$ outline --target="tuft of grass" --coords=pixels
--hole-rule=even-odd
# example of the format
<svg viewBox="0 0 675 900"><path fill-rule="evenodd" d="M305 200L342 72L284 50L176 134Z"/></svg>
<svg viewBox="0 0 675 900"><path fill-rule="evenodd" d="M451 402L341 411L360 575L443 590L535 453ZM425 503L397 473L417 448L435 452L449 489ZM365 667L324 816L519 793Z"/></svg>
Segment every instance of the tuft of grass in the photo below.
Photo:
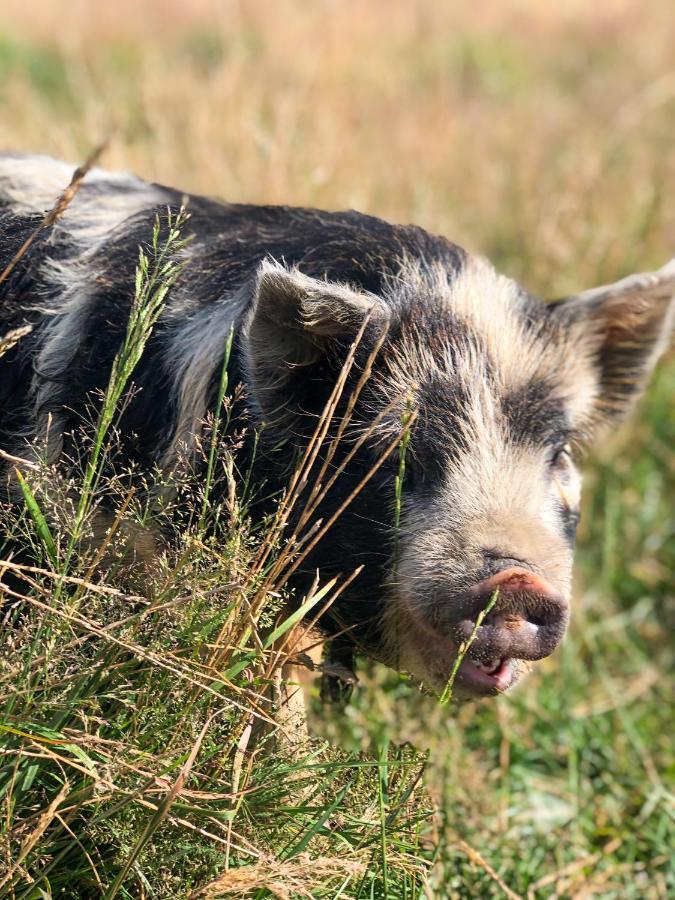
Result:
<svg viewBox="0 0 675 900"><path fill-rule="evenodd" d="M109 899L151 882L145 871L167 839L187 849L160 879L167 897L222 883L223 852L226 866L269 857L269 851L253 849L247 821L263 824L264 783L279 761L271 755L253 773L250 766L265 744L260 724L274 727L274 674L295 654L294 632L315 607L327 608L357 575L315 584L294 613L279 618L281 591L307 552L409 433L413 415L326 524L312 517L346 463L341 462L327 479L328 468L366 380L371 361L347 401L345 419L333 421L364 329L357 337L315 433L267 527L253 531L230 483L225 495L230 515L216 542L205 528L206 519L219 520L210 496L218 478L232 479L233 461L220 421L228 422L227 367L233 335L226 341L218 404L211 427L199 515L176 536L177 551L164 553L144 575L144 594L131 594L125 544L116 542L117 533L138 528L132 497L106 463L114 449L114 422L167 294L179 273L184 212L155 224L148 250L141 248L127 332L112 366L88 455L67 479L43 461L16 470L26 509L5 508L3 526L6 535L42 554L43 566L4 560L1 568L24 588L1 584L2 593L17 606L5 635L9 647L0 676L8 693L0 726L0 800L4 807L2 834L5 869L0 876L0 896L25 897L97 892ZM273 790L288 808L288 829L278 829L280 859L291 863L324 833L327 821L345 800L353 778L332 790L344 767L313 748L307 757L275 774ZM317 766L323 777L310 788L321 795L295 812L291 798L296 784ZM88 548L87 538L104 499L115 511L101 547ZM368 838L346 871L350 880L358 875L374 838ZM286 525L294 505L304 502L303 514L289 535ZM166 482L146 486L149 493L179 487ZM253 726L261 733L249 750ZM45 796L47 809L34 814ZM377 422L359 440L370 436Z"/></svg>

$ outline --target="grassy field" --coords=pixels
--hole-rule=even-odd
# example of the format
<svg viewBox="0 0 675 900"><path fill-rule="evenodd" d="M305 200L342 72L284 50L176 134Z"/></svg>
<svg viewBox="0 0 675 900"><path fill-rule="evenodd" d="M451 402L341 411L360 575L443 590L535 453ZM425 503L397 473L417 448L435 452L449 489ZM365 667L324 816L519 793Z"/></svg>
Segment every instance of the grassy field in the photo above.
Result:
<svg viewBox="0 0 675 900"><path fill-rule="evenodd" d="M314 709L312 745L301 755L263 746L251 732L271 711L262 696L277 661L272 648L238 626L244 602L259 602L260 582L251 576L264 539L246 523L245 497L209 514L228 515L226 537L216 546L205 539L202 521L180 536L178 555L162 559L153 578L131 591L114 579L92 585L88 559L70 553L78 519L46 506L43 471L28 481L37 509L1 527L21 530L45 558L31 578L31 611L0 639L0 898L133 898L241 897L322 898L570 897L665 898L673 895L673 630L675 619L675 359L670 353L630 425L603 440L588 468L571 636L513 696L479 705L443 708L391 673L368 666L345 713ZM675 68L671 57L675 8L658 0L446 4L433 0L331 0L275 2L3 0L0 10L0 142L8 148L45 152L76 161L112 133L104 163L165 183L232 199L356 209L423 226L482 253L542 296L553 297L659 265L675 254ZM124 519L143 519L142 505L120 493ZM276 597L260 602L260 629L274 620ZM226 451L217 466L227 478Z"/></svg>

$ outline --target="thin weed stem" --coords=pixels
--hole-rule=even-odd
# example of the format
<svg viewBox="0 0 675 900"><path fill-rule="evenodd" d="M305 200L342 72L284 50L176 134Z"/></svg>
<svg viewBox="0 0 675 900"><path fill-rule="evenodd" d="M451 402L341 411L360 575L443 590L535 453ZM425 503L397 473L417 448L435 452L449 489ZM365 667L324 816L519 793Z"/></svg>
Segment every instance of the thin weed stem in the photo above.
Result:
<svg viewBox="0 0 675 900"><path fill-rule="evenodd" d="M499 596L498 588L492 595L486 607L479 612L473 629L468 639L460 644L456 658L449 678L439 699L440 705L445 705L449 703L452 698L453 687L459 669L475 638L482 623L494 606Z"/></svg>

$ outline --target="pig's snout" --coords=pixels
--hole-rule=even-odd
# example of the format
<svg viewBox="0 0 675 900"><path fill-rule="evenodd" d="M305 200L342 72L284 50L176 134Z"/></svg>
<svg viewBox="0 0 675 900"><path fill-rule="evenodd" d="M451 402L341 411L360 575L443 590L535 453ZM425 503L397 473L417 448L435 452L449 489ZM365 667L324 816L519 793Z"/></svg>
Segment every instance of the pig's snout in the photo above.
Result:
<svg viewBox="0 0 675 900"><path fill-rule="evenodd" d="M464 641L470 637L475 628L477 615L487 607L493 594L498 591L496 602L479 627L469 650L469 656L481 661L509 658L529 660L541 659L551 654L564 635L569 617L569 607L563 596L544 579L518 561L498 558L491 563L492 574L470 589L474 614L457 623L457 637Z"/></svg>

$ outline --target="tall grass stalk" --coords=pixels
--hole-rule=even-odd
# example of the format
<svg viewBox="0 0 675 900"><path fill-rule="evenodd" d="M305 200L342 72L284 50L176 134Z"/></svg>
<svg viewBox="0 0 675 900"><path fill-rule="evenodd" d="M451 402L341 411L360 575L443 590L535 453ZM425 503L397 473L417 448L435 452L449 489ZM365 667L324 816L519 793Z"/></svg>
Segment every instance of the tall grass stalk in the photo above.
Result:
<svg viewBox="0 0 675 900"><path fill-rule="evenodd" d="M210 498L214 475L214 469L216 461L223 406L229 383L228 369L235 330L231 328L227 339L225 343L224 354L215 411L210 439L208 457L203 490L202 508L199 523L200 530L203 530L209 509Z"/></svg>
<svg viewBox="0 0 675 900"><path fill-rule="evenodd" d="M114 359L109 380L104 395L92 446L82 481L79 499L66 555L66 568L81 538L83 526L92 504L104 460L104 445L124 394L162 310L167 294L178 278L183 267L179 255L186 243L181 231L188 217L187 211L182 207L175 216L168 208L165 221L166 235L162 238L162 221L158 215L156 219L149 248L140 247L136 271L134 295L125 336L121 347Z"/></svg>
<svg viewBox="0 0 675 900"><path fill-rule="evenodd" d="M407 401L406 410L402 418L402 434L398 449L398 470L395 478L394 493L394 538L395 542L394 559L394 574L396 577L396 569L398 561L403 495L403 488L405 480L407 453L411 435L410 427L413 416L413 400L411 395Z"/></svg>
<svg viewBox="0 0 675 900"><path fill-rule="evenodd" d="M451 701L454 683L459 669L470 648L473 643L484 620L496 603L499 595L499 591L497 588L491 596L489 601L485 608L478 613L473 629L468 639L460 644L458 650L449 678L440 696L439 701L442 706L446 705Z"/></svg>
<svg viewBox="0 0 675 900"><path fill-rule="evenodd" d="M388 784L389 776L388 771L389 738L385 735L379 743L378 748L378 805L380 824L380 860L382 875L382 883L385 898L389 895L389 873L388 856L387 823Z"/></svg>

